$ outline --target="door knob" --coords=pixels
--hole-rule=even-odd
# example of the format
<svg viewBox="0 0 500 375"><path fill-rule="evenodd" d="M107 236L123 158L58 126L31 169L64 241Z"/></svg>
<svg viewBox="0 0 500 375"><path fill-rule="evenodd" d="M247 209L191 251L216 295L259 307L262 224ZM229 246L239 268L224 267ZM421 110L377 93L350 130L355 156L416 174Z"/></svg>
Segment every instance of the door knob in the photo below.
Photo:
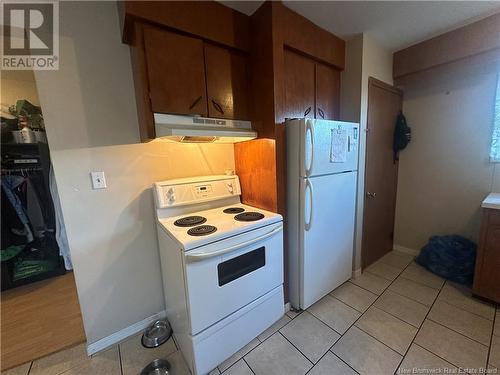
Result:
<svg viewBox="0 0 500 375"><path fill-rule="evenodd" d="M366 192L367 199L368 198L374 198L376 197L376 193L374 192Z"/></svg>

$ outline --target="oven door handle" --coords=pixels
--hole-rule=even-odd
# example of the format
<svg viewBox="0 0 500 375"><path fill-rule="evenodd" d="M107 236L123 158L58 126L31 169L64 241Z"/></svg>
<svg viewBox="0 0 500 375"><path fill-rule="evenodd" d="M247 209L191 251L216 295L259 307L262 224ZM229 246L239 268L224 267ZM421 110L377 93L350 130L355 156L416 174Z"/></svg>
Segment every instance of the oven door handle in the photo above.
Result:
<svg viewBox="0 0 500 375"><path fill-rule="evenodd" d="M270 237L279 232L282 231L283 227L281 224L280 226L265 234L253 239L246 241L242 243L212 252L204 253L189 254L189 251L186 257L188 262L197 261L203 260L209 258L222 255L250 245Z"/></svg>

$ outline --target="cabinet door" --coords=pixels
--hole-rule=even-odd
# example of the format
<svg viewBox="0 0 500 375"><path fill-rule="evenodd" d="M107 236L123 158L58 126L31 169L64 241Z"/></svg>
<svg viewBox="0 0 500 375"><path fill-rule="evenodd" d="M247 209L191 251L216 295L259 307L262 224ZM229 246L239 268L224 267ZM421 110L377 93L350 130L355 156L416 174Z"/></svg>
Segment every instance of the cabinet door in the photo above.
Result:
<svg viewBox="0 0 500 375"><path fill-rule="evenodd" d="M207 115L207 107L203 48L203 42L198 39L184 36L152 27L144 27L144 38L149 84L151 103L153 112L167 113Z"/></svg>
<svg viewBox="0 0 500 375"><path fill-rule="evenodd" d="M339 119L340 89L340 72L332 67L318 63L316 65L316 118L319 119L335 120Z"/></svg>
<svg viewBox="0 0 500 375"><path fill-rule="evenodd" d="M248 85L247 60L245 56L227 49L206 43L204 46L205 50L205 58L208 101L208 113L210 117L247 120L249 118L248 107Z"/></svg>
<svg viewBox="0 0 500 375"><path fill-rule="evenodd" d="M485 209L485 214L483 215L482 230L476 263L476 268L474 278L474 286L473 290L476 294L494 301L500 304L500 277L499 273L500 265L500 211L489 209Z"/></svg>
<svg viewBox="0 0 500 375"><path fill-rule="evenodd" d="M285 78L285 113L284 117L289 118L300 118L305 117L310 118L314 118L314 108L315 86L314 78L315 64L313 60L288 50L284 50Z"/></svg>
<svg viewBox="0 0 500 375"><path fill-rule="evenodd" d="M500 278L499 274L500 264L500 226L489 226L484 250L484 258L480 276L481 284L481 295L498 303L500 303Z"/></svg>

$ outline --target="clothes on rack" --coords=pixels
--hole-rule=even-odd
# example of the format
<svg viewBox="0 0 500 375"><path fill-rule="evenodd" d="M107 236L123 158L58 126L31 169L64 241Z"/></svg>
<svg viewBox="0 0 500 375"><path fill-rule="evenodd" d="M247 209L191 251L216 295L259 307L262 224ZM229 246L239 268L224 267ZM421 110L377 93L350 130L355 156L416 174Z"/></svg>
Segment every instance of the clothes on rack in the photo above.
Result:
<svg viewBox="0 0 500 375"><path fill-rule="evenodd" d="M23 225L23 231L15 234L26 236L26 242L29 243L33 241L34 237L30 227L29 222L25 208L24 208L20 198L16 192L19 186L25 182L25 178L21 176L13 175L2 176L1 186L7 198L11 204L20 221ZM10 228L13 229L15 230L17 228Z"/></svg>
<svg viewBox="0 0 500 375"><path fill-rule="evenodd" d="M49 172L49 187L53 202L53 205L55 214L56 240L58 244L60 253L64 260L66 270L71 270L73 269L68 241L60 202L55 177L52 165Z"/></svg>
<svg viewBox="0 0 500 375"><path fill-rule="evenodd" d="M63 218L56 219L52 195L54 196L60 211L60 206L56 191L53 195L43 176L41 169L13 168L11 169L2 169L2 233L0 254L2 263L10 261L12 265L11 275L13 283L28 278L34 277L40 274L52 271L60 266L60 258L64 253L65 269L72 269L64 226L60 224ZM63 228L56 233L56 220L57 226ZM58 241L66 249L60 250Z"/></svg>
<svg viewBox="0 0 500 375"><path fill-rule="evenodd" d="M45 224L45 230L51 232L55 230L55 218L54 205L53 198L50 191L50 185L49 178L45 179L42 173L29 173L28 176L31 183L35 188L35 192L38 199L43 216Z"/></svg>
<svg viewBox="0 0 500 375"><path fill-rule="evenodd" d="M1 193L1 234L0 239L1 289L3 290L51 277L64 274L71 263L60 254L69 254L69 250L60 250L56 236L62 236L56 230L56 218L53 200L59 205L58 197L52 194L49 184L50 162L49 150L46 144L18 144L2 143L1 154L1 172L2 176Z"/></svg>
<svg viewBox="0 0 500 375"><path fill-rule="evenodd" d="M47 228L39 199L33 184L31 180L28 177L26 180L26 198L27 214L32 226L34 233L35 237L42 237L44 234Z"/></svg>
<svg viewBox="0 0 500 375"><path fill-rule="evenodd" d="M0 187L1 197L1 218L0 225L1 223L0 249L4 249L12 245L24 245L27 243L27 239L24 234L25 230L24 224L20 219L13 205L7 196L7 194L4 188Z"/></svg>

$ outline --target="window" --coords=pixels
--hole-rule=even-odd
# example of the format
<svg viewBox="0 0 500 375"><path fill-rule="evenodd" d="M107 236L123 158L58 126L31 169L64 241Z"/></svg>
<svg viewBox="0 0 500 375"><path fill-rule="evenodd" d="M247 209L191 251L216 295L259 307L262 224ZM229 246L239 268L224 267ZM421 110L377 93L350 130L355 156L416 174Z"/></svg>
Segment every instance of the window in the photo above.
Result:
<svg viewBox="0 0 500 375"><path fill-rule="evenodd" d="M491 149L490 154L490 158L491 162L500 162L500 72L497 77L497 84L495 102L493 124L493 131Z"/></svg>

